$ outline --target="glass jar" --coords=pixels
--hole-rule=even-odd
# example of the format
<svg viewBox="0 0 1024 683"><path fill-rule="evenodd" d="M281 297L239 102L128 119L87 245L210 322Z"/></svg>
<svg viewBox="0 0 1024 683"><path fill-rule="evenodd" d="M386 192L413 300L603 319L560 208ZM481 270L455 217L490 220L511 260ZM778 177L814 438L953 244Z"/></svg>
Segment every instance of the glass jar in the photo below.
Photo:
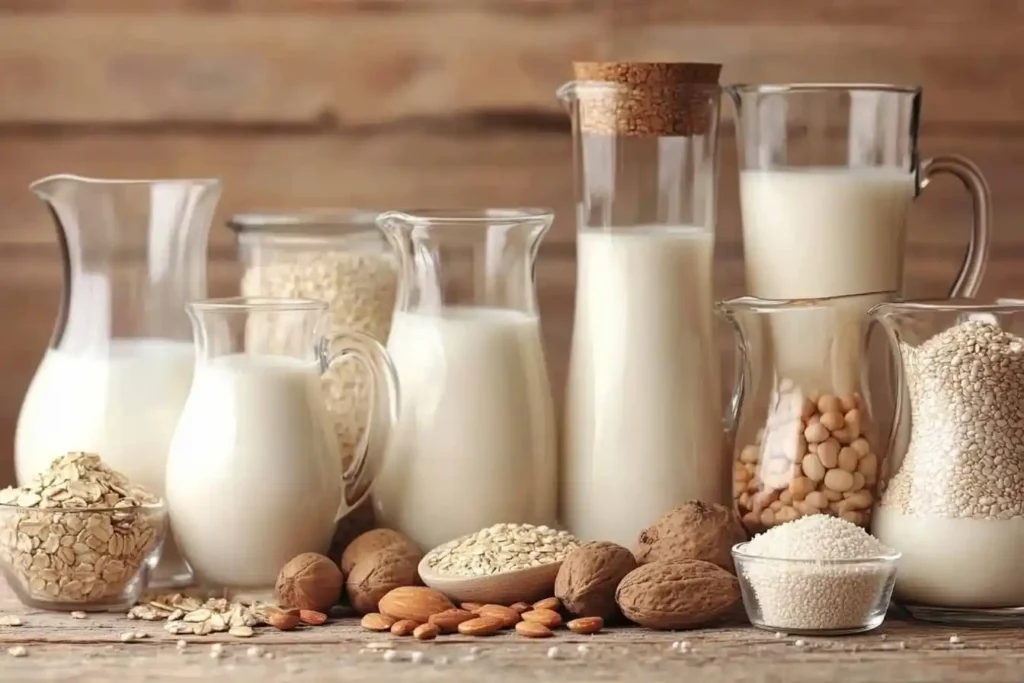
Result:
<svg viewBox="0 0 1024 683"><path fill-rule="evenodd" d="M237 233L240 259L244 269L241 282L241 294L249 297L308 298L326 301L329 308L325 334L332 335L351 330L366 334L385 345L390 331L398 283L397 261L384 236L375 224L376 212L357 210L339 210L296 213L253 213L232 216L227 224ZM335 363L321 378L326 406L333 419L343 465L349 465L362 439L372 398L370 391L371 379L366 368L357 363Z"/></svg>
<svg viewBox="0 0 1024 683"><path fill-rule="evenodd" d="M901 553L894 597L918 618L952 622L1019 622L1024 615L1024 576L1019 569L1024 553L1024 304L1003 299L991 305L974 300L886 303L871 311L886 331L894 355L901 365L897 419L888 458L882 469L872 531L881 540Z"/></svg>
<svg viewBox="0 0 1024 683"><path fill-rule="evenodd" d="M872 423L872 407L867 390L867 353L868 310L893 296L889 292L822 299L778 301L745 297L718 303L718 309L735 327L740 368L732 403L733 497L745 527L753 533L811 514L830 514L867 527L876 497L883 429ZM881 374L870 383L882 399L889 393L887 378Z"/></svg>

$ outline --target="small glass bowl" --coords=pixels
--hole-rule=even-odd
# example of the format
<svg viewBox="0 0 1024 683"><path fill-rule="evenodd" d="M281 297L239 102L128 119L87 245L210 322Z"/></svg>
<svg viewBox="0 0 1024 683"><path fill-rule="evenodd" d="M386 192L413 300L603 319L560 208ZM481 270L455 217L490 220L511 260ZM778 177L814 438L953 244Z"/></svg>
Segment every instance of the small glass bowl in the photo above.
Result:
<svg viewBox="0 0 1024 683"><path fill-rule="evenodd" d="M68 611L97 611L126 609L135 604L145 589L160 557L168 529L168 515L163 502L138 506L106 508L32 508L0 504L0 571L19 600L27 606L42 609Z"/></svg>
<svg viewBox="0 0 1024 683"><path fill-rule="evenodd" d="M751 624L758 628L795 634L818 635L841 635L868 631L878 627L884 620L895 584L897 553L874 557L846 560L815 560L770 558L753 555L746 551L748 543L739 543L732 550L746 612Z"/></svg>

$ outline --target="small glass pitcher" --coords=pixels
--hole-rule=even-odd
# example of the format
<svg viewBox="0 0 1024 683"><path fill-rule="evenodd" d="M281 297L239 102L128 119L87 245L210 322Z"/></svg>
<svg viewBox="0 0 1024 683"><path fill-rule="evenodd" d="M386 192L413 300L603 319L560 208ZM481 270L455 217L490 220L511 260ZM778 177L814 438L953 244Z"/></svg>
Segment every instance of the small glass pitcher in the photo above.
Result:
<svg viewBox="0 0 1024 683"><path fill-rule="evenodd" d="M882 469L878 500L872 521L872 533L903 554L898 564L895 597L917 618L950 622L1019 624L1024 615L1024 575L1020 567L1024 552L1024 304L1018 301L945 300L883 303L870 312L886 331L894 355L899 362L897 419L889 454Z"/></svg>
<svg viewBox="0 0 1024 683"><path fill-rule="evenodd" d="M746 297L720 302L717 310L735 327L739 369L730 415L734 455L733 496L745 527L754 534L803 516L821 513L835 515L864 527L870 522L884 440L873 420L873 403L868 386L884 396L888 383L884 374L868 377L875 371L883 372L888 368L869 368L866 358L870 309L894 297L894 292L810 300L775 301ZM791 342L810 329L817 334L807 335L797 355Z"/></svg>
<svg viewBox="0 0 1024 683"><path fill-rule="evenodd" d="M556 515L557 455L554 410L542 341L534 281L534 263L541 239L550 226L554 215L545 209L491 209L479 211L440 211L386 212L377 221L398 255L400 279L397 302L388 344L402 387L402 410L394 442L373 494L380 523L403 532L425 549L499 522L553 524Z"/></svg>
<svg viewBox="0 0 1024 683"><path fill-rule="evenodd" d="M193 302L188 308L196 336L196 363L194 381L171 444L167 467L167 500L178 543L198 578L209 585L255 589L271 587L284 563L302 552L326 552L337 520L361 503L380 469L390 429L397 419L398 391L394 369L383 347L366 334L351 331L325 337L327 303L319 300L239 297ZM373 381L373 403L365 435L350 466L343 469L331 419L322 400L321 377L334 363L355 359L366 368Z"/></svg>
<svg viewBox="0 0 1024 683"><path fill-rule="evenodd" d="M217 179L109 180L57 174L34 182L29 188L45 202L55 223L64 267L64 294L52 338L25 396L18 419L15 440L15 461L19 483L23 484L67 451L87 451L99 454L105 463L162 497L168 445L187 396L193 370L192 333L184 308L189 301L207 297L206 261L209 227L222 187ZM168 542L154 574L154 586L186 586L192 579L173 542Z"/></svg>

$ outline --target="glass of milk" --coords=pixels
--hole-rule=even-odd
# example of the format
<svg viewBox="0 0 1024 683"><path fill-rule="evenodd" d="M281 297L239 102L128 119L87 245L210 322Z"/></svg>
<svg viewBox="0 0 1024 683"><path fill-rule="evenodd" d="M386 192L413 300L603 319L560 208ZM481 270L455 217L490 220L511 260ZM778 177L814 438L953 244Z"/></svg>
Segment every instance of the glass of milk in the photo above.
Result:
<svg viewBox="0 0 1024 683"><path fill-rule="evenodd" d="M918 130L921 117L921 88L890 85L831 84L736 85L726 89L735 105L747 293L760 298L782 300L834 297L881 291L903 291L907 217L913 200L934 176L947 172L958 178L971 194L974 208L972 232L963 263L950 289L950 296L975 296L983 276L989 249L991 222L991 193L976 165L956 155L919 159Z"/></svg>
<svg viewBox="0 0 1024 683"><path fill-rule="evenodd" d="M499 522L554 524L556 512L557 472L556 424L534 285L534 262L540 243L554 217L547 209L489 209L476 211L391 211L377 219L399 259L399 291L388 344L401 383L402 409L391 449L374 491L377 520L404 533L426 549Z"/></svg>
<svg viewBox="0 0 1024 683"><path fill-rule="evenodd" d="M68 451L96 452L107 464L160 496L164 495L164 475L169 443L193 379L192 333L184 308L190 300L206 297L206 256L209 227L222 188L216 179L147 180L107 180L58 174L32 183L31 190L45 202L56 223L65 276L64 297L53 335L24 399L15 434L15 465L21 485ZM169 538L151 584L158 586L184 586L192 580L189 570Z"/></svg>
<svg viewBox="0 0 1024 683"><path fill-rule="evenodd" d="M192 302L187 308L195 329L196 357L194 380L171 442L166 474L167 501L176 540L199 581L208 586L254 590L271 588L282 566L299 553L327 551L336 521L363 502L379 470L389 431L396 417L398 393L394 369L383 347L367 334L350 330L326 336L328 303L311 299L239 297ZM351 361L360 362L372 379L373 402L366 431L351 463L343 468L332 419L324 403L321 387L322 376L333 364Z"/></svg>
<svg viewBox="0 0 1024 683"><path fill-rule="evenodd" d="M716 333L712 273L716 223L715 203L720 64L576 63L576 79L558 92L572 119L577 195L577 290L565 413L561 498L563 520L576 536L634 546L641 531L666 511L691 499L729 504L729 458L723 446L720 385L720 349Z"/></svg>

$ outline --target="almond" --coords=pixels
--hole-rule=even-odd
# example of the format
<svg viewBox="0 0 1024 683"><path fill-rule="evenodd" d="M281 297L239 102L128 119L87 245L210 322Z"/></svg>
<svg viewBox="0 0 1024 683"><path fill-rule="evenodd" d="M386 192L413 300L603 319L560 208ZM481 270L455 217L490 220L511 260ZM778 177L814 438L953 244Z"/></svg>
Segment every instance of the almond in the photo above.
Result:
<svg viewBox="0 0 1024 683"><path fill-rule="evenodd" d="M394 619L378 613L370 613L363 616L361 620L361 626L365 629L378 632L389 631L395 622Z"/></svg>
<svg viewBox="0 0 1024 683"><path fill-rule="evenodd" d="M558 611L561 607L561 601L556 597L549 597L534 603L532 606L534 610L545 610Z"/></svg>
<svg viewBox="0 0 1024 683"><path fill-rule="evenodd" d="M578 634L591 634L600 631L604 625L604 620L600 617L583 617L569 621L566 625L569 630Z"/></svg>
<svg viewBox="0 0 1024 683"><path fill-rule="evenodd" d="M510 604L510 608L521 614L532 609L531 604L524 602L518 602L511 605Z"/></svg>
<svg viewBox="0 0 1024 683"><path fill-rule="evenodd" d="M301 622L310 625L323 625L327 620L327 615L321 612L310 610L300 610L299 615Z"/></svg>
<svg viewBox="0 0 1024 683"><path fill-rule="evenodd" d="M399 636L407 636L413 634L416 628L421 625L415 621L406 619L395 622L389 631L394 635Z"/></svg>
<svg viewBox="0 0 1024 683"><path fill-rule="evenodd" d="M538 622L524 621L520 621L515 626L516 634L532 638L543 638L550 637L554 635L551 629L544 625Z"/></svg>
<svg viewBox="0 0 1024 683"><path fill-rule="evenodd" d="M441 633L453 633L457 632L459 624L474 618L478 615L462 609L453 608L437 614L431 615L428 623L436 625Z"/></svg>
<svg viewBox="0 0 1024 683"><path fill-rule="evenodd" d="M265 613L266 615L266 622L271 626L279 630L291 630L297 627L301 622L299 610L286 610L275 608L267 608Z"/></svg>
<svg viewBox="0 0 1024 683"><path fill-rule="evenodd" d="M535 609L521 615L523 620L542 624L549 628L554 628L562 624L562 619L558 612L547 609Z"/></svg>
<svg viewBox="0 0 1024 683"><path fill-rule="evenodd" d="M413 636L417 639L422 641L435 639L440 632L440 629L435 625L431 623L423 624L416 627L413 632Z"/></svg>
<svg viewBox="0 0 1024 683"><path fill-rule="evenodd" d="M501 619L495 617L481 616L470 620L460 623L458 627L458 633L469 636L489 636L495 634L503 628L503 623Z"/></svg>
<svg viewBox="0 0 1024 683"><path fill-rule="evenodd" d="M499 619L502 624L502 628L510 628L520 621L520 614L512 608L500 605L490 604L481 607L478 613L481 616L491 617Z"/></svg>
<svg viewBox="0 0 1024 683"><path fill-rule="evenodd" d="M479 612L480 608L483 607L483 603L469 602L465 602L460 605L461 609L474 613Z"/></svg>
<svg viewBox="0 0 1024 683"><path fill-rule="evenodd" d="M396 620L408 619L421 624L430 621L428 617L455 607L448 598L441 593L430 588L419 586L407 586L393 589L381 598L378 608L381 613Z"/></svg>

